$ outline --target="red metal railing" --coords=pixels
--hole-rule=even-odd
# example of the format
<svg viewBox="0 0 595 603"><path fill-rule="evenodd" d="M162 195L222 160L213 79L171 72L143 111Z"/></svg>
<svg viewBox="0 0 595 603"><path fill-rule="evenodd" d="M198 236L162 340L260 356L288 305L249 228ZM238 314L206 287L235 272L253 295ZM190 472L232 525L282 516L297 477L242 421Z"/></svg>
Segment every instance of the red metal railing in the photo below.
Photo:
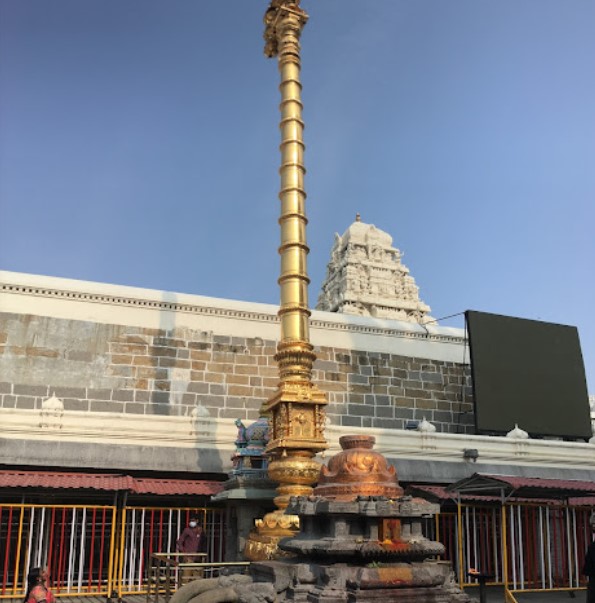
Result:
<svg viewBox="0 0 595 603"><path fill-rule="evenodd" d="M188 522L190 514L198 511L194 508L150 508L128 507L118 512L114 506L70 505L32 505L4 504L0 507L0 598L13 598L23 594L29 570L34 567L48 567L51 590L57 597L82 594L105 595L146 592L147 561L152 554L175 552L176 539ZM224 559L224 514L220 509L198 509L202 517L208 545L206 561L216 563Z"/></svg>

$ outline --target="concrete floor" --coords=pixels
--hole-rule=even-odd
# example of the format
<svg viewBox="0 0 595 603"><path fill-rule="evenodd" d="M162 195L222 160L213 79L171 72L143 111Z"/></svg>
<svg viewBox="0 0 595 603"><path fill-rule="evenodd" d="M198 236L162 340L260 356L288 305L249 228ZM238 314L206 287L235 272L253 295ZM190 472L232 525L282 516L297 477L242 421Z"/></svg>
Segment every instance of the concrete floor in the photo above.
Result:
<svg viewBox="0 0 595 603"><path fill-rule="evenodd" d="M515 594L518 603L585 603L586 599L586 590L578 590L576 591L538 592L530 593ZM491 586L487 588L487 599L486 603L505 603L503 587L497 586ZM66 597L61 600L65 603L106 603L105 597L76 597ZM146 595L128 595L123 597L123 603L146 603ZM464 591L479 601L479 595L478 588L468 587ZM13 598L4 599L0 598L0 603L22 603L22 597L11 599ZM570 596L570 592L574 592L574 597Z"/></svg>
<svg viewBox="0 0 595 603"><path fill-rule="evenodd" d="M536 592L520 593L513 594L519 603L585 603L586 599L586 590L569 591ZM504 603L505 600L503 587L497 586L489 586L487 589L486 603ZM479 601L479 588L465 588L465 592Z"/></svg>

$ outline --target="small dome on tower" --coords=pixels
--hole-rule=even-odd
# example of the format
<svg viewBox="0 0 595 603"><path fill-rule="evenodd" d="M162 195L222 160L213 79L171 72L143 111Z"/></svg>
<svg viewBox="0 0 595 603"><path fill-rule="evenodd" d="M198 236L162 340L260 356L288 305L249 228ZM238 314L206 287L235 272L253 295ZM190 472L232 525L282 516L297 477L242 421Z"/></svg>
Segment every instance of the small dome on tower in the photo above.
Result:
<svg viewBox="0 0 595 603"><path fill-rule="evenodd" d="M64 405L62 401L53 394L52 396L42 402L42 409L48 411L64 411Z"/></svg>
<svg viewBox="0 0 595 603"><path fill-rule="evenodd" d="M392 247L393 239L389 234L373 225L362 222L358 213L355 220L346 230L341 238L344 244L350 242L355 243L370 244L375 243L385 247Z"/></svg>
<svg viewBox="0 0 595 603"><path fill-rule="evenodd" d="M425 433L432 433L436 432L436 427L431 422L427 421L425 417L423 417L422 421L418 424L417 429L419 431Z"/></svg>
<svg viewBox="0 0 595 603"><path fill-rule="evenodd" d="M518 424L515 424L515 426L513 430L509 431L506 435L507 438L516 439L529 439L529 433L524 430L520 428L519 428Z"/></svg>
<svg viewBox="0 0 595 603"><path fill-rule="evenodd" d="M269 438L269 423L267 417L261 417L246 428L245 437L249 446L265 448Z"/></svg>

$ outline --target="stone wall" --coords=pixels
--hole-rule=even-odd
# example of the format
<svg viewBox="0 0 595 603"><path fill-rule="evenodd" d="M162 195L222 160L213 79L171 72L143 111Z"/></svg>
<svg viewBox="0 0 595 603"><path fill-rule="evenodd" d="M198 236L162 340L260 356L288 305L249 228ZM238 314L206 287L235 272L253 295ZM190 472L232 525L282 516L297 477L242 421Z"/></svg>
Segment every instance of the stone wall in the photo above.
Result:
<svg viewBox="0 0 595 603"><path fill-rule="evenodd" d="M121 325L26 314L2 313L0 319L0 408L40 409L43 400L54 394L64 402L64 409L77 411L186 416L198 405L206 408L212 418L251 420L257 418L260 405L275 392L278 372L274 357L276 341L256 337L237 337L184 327L165 329ZM408 420L427 418L440 432L472 433L473 419L469 378L466 365L450 361L418 358L376 351L318 346L313 379L328 396L328 417L331 424L345 427L404 428Z"/></svg>
<svg viewBox="0 0 595 603"><path fill-rule="evenodd" d="M0 464L4 467L65 468L170 474L221 475L230 471L236 433L234 419L253 420L277 386L277 367L273 357L279 332L278 306L0 271ZM463 329L325 312L312 311L310 337L318 356L314 372L315 381L327 394L329 423L325 432L331 454L338 449L342 434L373 434L377 448L396 466L403 482L450 483L476 473L595 480L595 448L592 444L474 435L465 334ZM436 432L408 430L408 420L425 418L438 427ZM479 452L475 462L464 455L469 447ZM64 407L52 397L52 393L63 401Z"/></svg>

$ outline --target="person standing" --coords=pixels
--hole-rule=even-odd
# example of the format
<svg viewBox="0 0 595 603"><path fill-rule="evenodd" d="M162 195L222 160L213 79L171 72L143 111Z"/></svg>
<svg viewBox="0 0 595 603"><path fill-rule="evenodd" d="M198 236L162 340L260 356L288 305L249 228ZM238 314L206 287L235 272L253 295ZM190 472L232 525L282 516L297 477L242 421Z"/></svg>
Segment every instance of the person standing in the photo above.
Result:
<svg viewBox="0 0 595 603"><path fill-rule="evenodd" d="M182 532L176 542L176 551L179 553L185 553L188 555L182 555L181 560L184 563L194 563L198 562L202 559L193 555L197 553L206 553L206 537L202 528L196 515L191 515L188 525ZM184 582L194 578L202 577L202 570L182 569L182 578Z"/></svg>
<svg viewBox="0 0 595 603"><path fill-rule="evenodd" d="M48 578L48 573L47 569L37 567L30 570L27 576L27 590L24 599L24 603L55 603L55 598L51 592L46 586L46 582Z"/></svg>
<svg viewBox="0 0 595 603"><path fill-rule="evenodd" d="M586 603L595 603L595 539L588 546L582 571L583 575L587 576L588 580L587 589L587 594ZM595 532L595 512L591 514L589 521L592 532Z"/></svg>

